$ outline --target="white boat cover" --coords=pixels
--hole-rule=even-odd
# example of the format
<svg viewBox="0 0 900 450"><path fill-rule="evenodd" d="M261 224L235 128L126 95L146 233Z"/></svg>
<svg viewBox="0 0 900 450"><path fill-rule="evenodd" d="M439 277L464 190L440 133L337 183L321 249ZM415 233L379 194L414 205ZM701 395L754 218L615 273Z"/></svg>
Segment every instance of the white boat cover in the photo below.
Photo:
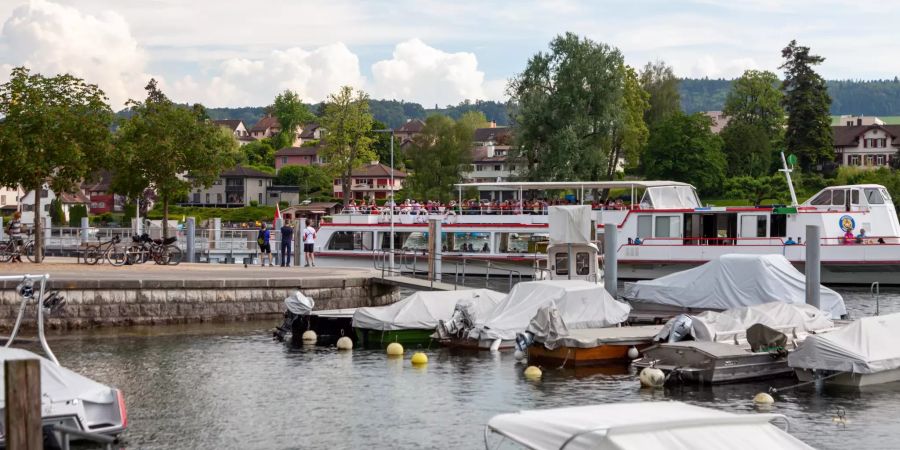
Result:
<svg viewBox="0 0 900 450"><path fill-rule="evenodd" d="M691 335L695 340L704 341L723 341L737 339L746 339L746 330L755 324L762 324L779 331L789 336L794 332L798 334L830 329L834 327L834 323L829 319L828 314L810 305L804 304L792 304L777 302L771 302L758 305L734 308L720 312L707 311L691 316ZM678 318L673 318L666 325L667 329Z"/></svg>
<svg viewBox="0 0 900 450"><path fill-rule="evenodd" d="M295 293L285 298L284 302L287 309L292 313L298 315L307 315L311 313L314 308L315 303L313 299L304 295L298 289Z"/></svg>
<svg viewBox="0 0 900 450"><path fill-rule="evenodd" d="M548 221L550 233L550 244L585 244L590 243L591 207L587 205L577 205L575 206L552 206L548 208Z"/></svg>
<svg viewBox="0 0 900 450"><path fill-rule="evenodd" d="M483 320L478 322L468 335L471 339L508 340L515 339L516 334L525 331L541 307L553 305L558 312L567 329L600 328L617 324L626 320L631 309L629 305L613 299L607 291L598 284L580 280L550 280L517 283L509 294Z"/></svg>
<svg viewBox="0 0 900 450"><path fill-rule="evenodd" d="M539 450L567 450L610 449L633 450L659 449L674 450L714 450L773 449L792 450L813 448L769 422L776 419L786 420L784 416L771 414L738 414L676 402L642 402L638 403L621 403L526 411L494 416L487 424L488 429L530 449Z"/></svg>
<svg viewBox="0 0 900 450"><path fill-rule="evenodd" d="M722 310L771 302L778 302L798 304L805 303L805 276L781 255L762 255L726 254L697 267L652 280L648 280L625 284L624 297L630 300L689 308ZM836 319L847 313L841 295L822 285L820 297L820 308Z"/></svg>
<svg viewBox="0 0 900 450"><path fill-rule="evenodd" d="M0 405L5 404L5 377L4 368L6 360L39 359L41 370L41 394L54 403L76 399L93 403L108 404L117 400L113 389L56 364L49 360L24 349L0 347Z"/></svg>
<svg viewBox="0 0 900 450"><path fill-rule="evenodd" d="M900 338L897 333L900 328L900 313L888 315L862 318L834 331L810 336L794 351L788 357L788 363L793 368L826 370L864 374L882 372L900 367Z"/></svg>
<svg viewBox="0 0 900 450"><path fill-rule="evenodd" d="M391 330L418 329L436 329L439 320L449 320L457 303L463 300L472 300L478 302L485 302L495 305L504 298L505 294L487 289L476 289L472 290L440 291L421 291L390 305L378 307L362 307L357 309L353 316L352 327L386 331Z"/></svg>

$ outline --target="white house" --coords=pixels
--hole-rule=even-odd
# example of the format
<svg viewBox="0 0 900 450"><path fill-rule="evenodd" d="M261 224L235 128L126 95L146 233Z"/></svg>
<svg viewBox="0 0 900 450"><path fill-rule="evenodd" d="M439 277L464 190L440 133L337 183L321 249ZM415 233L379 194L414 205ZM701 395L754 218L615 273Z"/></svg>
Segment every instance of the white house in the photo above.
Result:
<svg viewBox="0 0 900 450"><path fill-rule="evenodd" d="M835 160L839 165L872 168L890 166L893 159L897 157L897 152L900 145L900 125L886 125L876 118L851 117L840 124L832 127L835 155Z"/></svg>
<svg viewBox="0 0 900 450"><path fill-rule="evenodd" d="M30 225L34 223L35 215L35 202L34 191L27 191L20 197L19 208L22 214L22 222L26 225ZM79 192L75 194L62 193L60 197L65 220L68 221L71 208L76 205L84 205L86 208L90 206L90 200L83 193ZM41 190L40 209L40 218L49 218L50 204L58 196L46 186ZM65 226L68 224L50 224L53 226Z"/></svg>

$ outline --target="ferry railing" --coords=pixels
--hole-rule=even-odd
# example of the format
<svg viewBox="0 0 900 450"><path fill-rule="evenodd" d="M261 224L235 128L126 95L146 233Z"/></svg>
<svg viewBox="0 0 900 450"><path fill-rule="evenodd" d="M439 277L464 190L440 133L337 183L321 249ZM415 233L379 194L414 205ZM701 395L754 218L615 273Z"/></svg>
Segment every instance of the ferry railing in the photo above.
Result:
<svg viewBox="0 0 900 450"><path fill-rule="evenodd" d="M482 273L476 274L470 273L476 270L483 271L484 287L490 287L490 280L502 277L507 280L509 290L516 283L522 281L523 275L520 270L503 266L488 258L470 256L461 254L441 253L443 269L453 264L453 287L466 286L467 281L474 277L481 278ZM427 270L420 270L419 264L428 264L429 253L425 250L398 249L393 251L394 259L394 267L390 266L390 250L374 251L374 269L381 271L381 278L398 275L412 278L429 280L432 288L434 284L434 277L429 277ZM441 270L445 274L451 273L445 270Z"/></svg>

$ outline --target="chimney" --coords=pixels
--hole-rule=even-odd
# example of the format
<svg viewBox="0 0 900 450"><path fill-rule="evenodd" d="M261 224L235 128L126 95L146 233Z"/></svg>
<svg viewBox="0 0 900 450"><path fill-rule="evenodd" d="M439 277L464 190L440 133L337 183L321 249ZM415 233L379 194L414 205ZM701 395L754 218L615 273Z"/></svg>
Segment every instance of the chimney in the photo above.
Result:
<svg viewBox="0 0 900 450"><path fill-rule="evenodd" d="M493 121L490 121L489 127L492 128L496 128L497 125L495 121L491 120Z"/></svg>

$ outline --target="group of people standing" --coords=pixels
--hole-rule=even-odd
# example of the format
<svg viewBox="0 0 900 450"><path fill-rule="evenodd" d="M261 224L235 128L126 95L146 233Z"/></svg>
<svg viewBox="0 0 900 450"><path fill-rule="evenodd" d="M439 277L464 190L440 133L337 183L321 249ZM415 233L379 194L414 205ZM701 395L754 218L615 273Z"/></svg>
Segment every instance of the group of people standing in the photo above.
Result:
<svg viewBox="0 0 900 450"><path fill-rule="evenodd" d="M258 231L257 240L260 256L260 262L261 266L266 266L267 260L269 266L274 267L274 262L272 254L271 245L272 232L266 223L262 222ZM290 221L285 223L279 230L280 236L280 241L281 267L289 267L291 263L294 236L295 231ZM316 234L316 230L310 222L304 229L300 231L303 244L303 251L306 257L306 262L305 267L315 266L314 249Z"/></svg>

